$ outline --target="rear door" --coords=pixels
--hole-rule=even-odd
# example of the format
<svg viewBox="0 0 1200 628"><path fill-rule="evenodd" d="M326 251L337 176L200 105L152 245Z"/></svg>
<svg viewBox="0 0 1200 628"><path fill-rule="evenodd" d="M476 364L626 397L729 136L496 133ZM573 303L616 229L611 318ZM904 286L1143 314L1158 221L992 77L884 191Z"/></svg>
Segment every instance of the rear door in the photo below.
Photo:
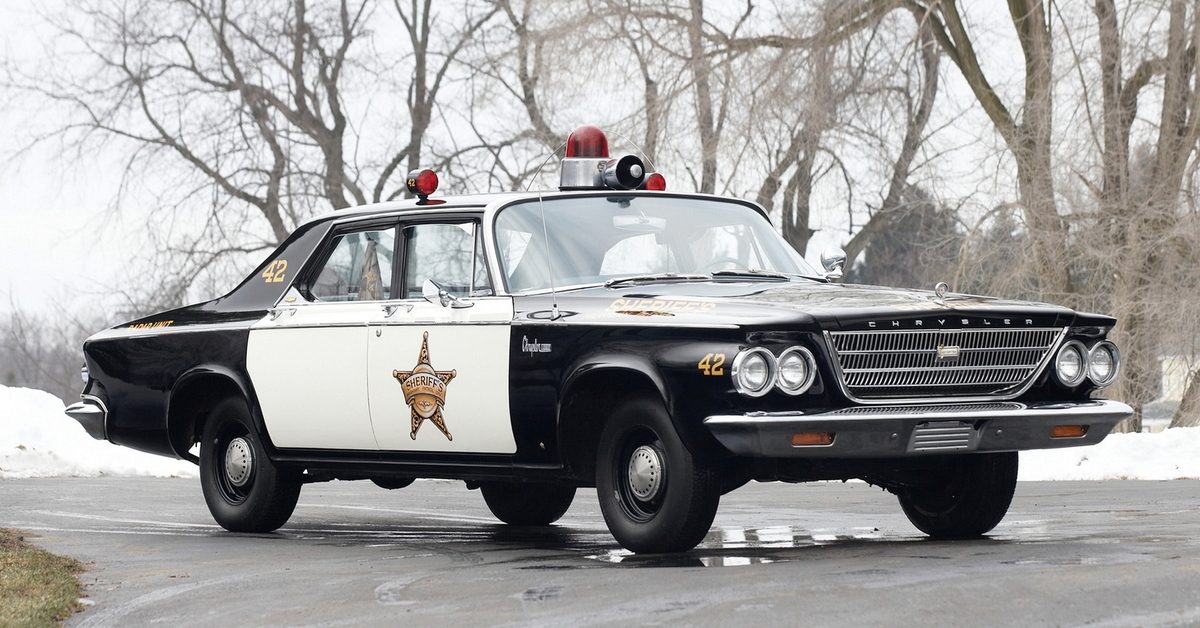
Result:
<svg viewBox="0 0 1200 628"><path fill-rule="evenodd" d="M381 311L382 304L391 299L396 231L394 224L341 227L335 231L317 267L285 296L284 302L251 329L247 352L247 368L254 385L267 430L275 447L291 448L374 450L379 448L371 424L367 390L368 325Z"/></svg>

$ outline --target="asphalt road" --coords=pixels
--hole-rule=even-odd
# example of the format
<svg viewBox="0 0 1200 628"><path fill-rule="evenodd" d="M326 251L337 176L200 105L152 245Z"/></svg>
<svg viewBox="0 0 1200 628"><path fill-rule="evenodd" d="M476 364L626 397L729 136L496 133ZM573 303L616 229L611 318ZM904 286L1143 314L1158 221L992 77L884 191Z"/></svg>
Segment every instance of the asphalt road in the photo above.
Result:
<svg viewBox="0 0 1200 628"><path fill-rule="evenodd" d="M592 490L581 490L565 518L547 530L511 528L494 521L478 493L457 482L421 481L406 489L386 492L365 481L306 486L293 519L276 534L229 534L214 524L205 507L197 480L128 478L0 480L0 525L41 535L34 542L87 563L82 579L90 606L66 623L70 627L145 626L597 626L622 625L721 626L1065 626L1120 627L1200 626L1200 481L1021 483L1009 515L987 540L928 542L907 522L894 497L863 484L752 484L724 497L712 532L698 548L684 555L640 557L621 550L607 533Z"/></svg>

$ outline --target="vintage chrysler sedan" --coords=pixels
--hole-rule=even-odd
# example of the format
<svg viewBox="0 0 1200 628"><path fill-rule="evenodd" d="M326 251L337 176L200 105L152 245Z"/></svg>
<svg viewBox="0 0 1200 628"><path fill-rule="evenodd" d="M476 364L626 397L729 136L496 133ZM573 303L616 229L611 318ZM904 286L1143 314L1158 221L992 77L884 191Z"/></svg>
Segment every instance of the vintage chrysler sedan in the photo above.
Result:
<svg viewBox="0 0 1200 628"><path fill-rule="evenodd" d="M558 191L436 198L437 175L427 170L408 175L415 200L341 210L304 223L237 287L223 297L123 324L92 336L84 345L86 389L67 411L98 439L199 464L203 493L215 521L231 531L264 532L286 524L304 483L362 479L396 490L419 478L455 478L478 490L497 519L514 525L549 525L569 508L578 487L596 487L604 519L618 543L633 552L686 552L704 539L722 495L752 480L795 482L859 478L894 493L914 526L936 538L984 535L1004 518L1016 486L1018 451L1096 444L1131 410L1096 394L1118 376L1119 352L1106 337L1116 320L1050 305L948 293L836 284L845 257L830 251L823 273L813 269L773 229L761 207L743 200L672 192L633 155L609 160L607 141L595 127L581 127L569 138Z"/></svg>

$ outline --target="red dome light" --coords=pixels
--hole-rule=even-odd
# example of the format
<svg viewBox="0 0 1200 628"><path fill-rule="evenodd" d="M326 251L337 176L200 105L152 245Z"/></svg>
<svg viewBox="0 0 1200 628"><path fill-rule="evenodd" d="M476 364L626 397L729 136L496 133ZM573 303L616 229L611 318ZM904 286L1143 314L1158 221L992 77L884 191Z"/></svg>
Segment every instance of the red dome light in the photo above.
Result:
<svg viewBox="0 0 1200 628"><path fill-rule="evenodd" d="M435 172L429 169L415 170L407 174L406 185L409 192L423 199L427 197L437 190L439 182L438 178Z"/></svg>
<svg viewBox="0 0 1200 628"><path fill-rule="evenodd" d="M666 191L666 181L664 176L658 173L650 173L647 177L644 184L644 189L654 191Z"/></svg>
<svg viewBox="0 0 1200 628"><path fill-rule="evenodd" d="M607 137L598 127L586 125L577 128L571 132L566 143L566 158L576 157L589 158L607 158L609 154Z"/></svg>

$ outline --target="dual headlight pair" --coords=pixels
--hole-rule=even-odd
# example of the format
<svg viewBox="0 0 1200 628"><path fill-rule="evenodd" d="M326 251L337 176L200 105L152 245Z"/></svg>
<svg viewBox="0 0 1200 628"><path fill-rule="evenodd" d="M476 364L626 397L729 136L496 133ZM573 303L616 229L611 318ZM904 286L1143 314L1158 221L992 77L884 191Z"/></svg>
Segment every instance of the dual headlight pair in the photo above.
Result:
<svg viewBox="0 0 1200 628"><path fill-rule="evenodd" d="M808 349L800 346L794 346L786 349L777 357L767 349L760 347L749 349L738 354L732 363L731 374L735 389L741 394L752 397L760 397L775 388L788 395L800 395L809 389L815 380L816 366L813 356Z"/></svg>
<svg viewBox="0 0 1200 628"><path fill-rule="evenodd" d="M1110 385L1115 379L1119 370L1120 358L1118 350L1114 344L1106 340L1097 343L1089 350L1079 340L1072 340L1065 343L1057 352L1054 363L1054 373L1059 383L1066 387L1072 388L1082 383L1085 378L1089 378L1097 386L1102 387Z"/></svg>

